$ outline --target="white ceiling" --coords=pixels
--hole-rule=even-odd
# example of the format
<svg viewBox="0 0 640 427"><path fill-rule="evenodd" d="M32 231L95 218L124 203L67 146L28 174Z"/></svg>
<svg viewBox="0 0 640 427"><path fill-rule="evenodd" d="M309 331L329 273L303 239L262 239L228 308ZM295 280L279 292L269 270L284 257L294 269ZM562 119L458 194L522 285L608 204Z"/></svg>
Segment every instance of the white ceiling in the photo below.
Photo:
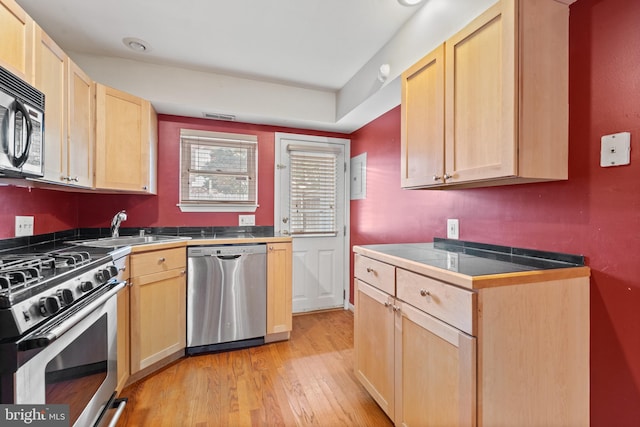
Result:
<svg viewBox="0 0 640 427"><path fill-rule="evenodd" d="M385 86L380 82L376 83L377 71L382 62L372 62L424 6L403 7L395 0L121 0L101 1L77 0L16 0L45 31L95 80L151 100L159 113L202 117L204 112L236 115L239 121L351 132L399 102L398 82L387 89L388 95L373 93ZM453 3L475 16L478 0L429 0L426 4L435 9L438 3ZM122 41L125 36L145 40L151 49L141 54L128 49ZM362 89L359 75L366 67L373 68ZM417 59L432 47L424 46L412 58ZM392 70L390 81L398 76L401 70Z"/></svg>

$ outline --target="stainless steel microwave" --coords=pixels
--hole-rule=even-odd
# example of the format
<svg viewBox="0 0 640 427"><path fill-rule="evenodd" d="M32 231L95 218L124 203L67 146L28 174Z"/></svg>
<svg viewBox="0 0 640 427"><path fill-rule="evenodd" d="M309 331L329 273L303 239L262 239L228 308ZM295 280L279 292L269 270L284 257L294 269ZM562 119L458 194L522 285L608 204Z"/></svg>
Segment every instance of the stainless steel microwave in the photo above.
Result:
<svg viewBox="0 0 640 427"><path fill-rule="evenodd" d="M44 94L0 66L0 176L13 177L42 177L44 173L44 115L45 105Z"/></svg>

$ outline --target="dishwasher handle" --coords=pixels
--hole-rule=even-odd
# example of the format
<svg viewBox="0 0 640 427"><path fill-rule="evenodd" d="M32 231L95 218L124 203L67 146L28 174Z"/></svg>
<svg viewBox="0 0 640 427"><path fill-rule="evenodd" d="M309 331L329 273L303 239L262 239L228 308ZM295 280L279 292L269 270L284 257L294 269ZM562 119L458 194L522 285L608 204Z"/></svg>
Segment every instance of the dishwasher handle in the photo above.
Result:
<svg viewBox="0 0 640 427"><path fill-rule="evenodd" d="M232 260L237 259L241 257L241 255L218 255L217 258L223 260Z"/></svg>

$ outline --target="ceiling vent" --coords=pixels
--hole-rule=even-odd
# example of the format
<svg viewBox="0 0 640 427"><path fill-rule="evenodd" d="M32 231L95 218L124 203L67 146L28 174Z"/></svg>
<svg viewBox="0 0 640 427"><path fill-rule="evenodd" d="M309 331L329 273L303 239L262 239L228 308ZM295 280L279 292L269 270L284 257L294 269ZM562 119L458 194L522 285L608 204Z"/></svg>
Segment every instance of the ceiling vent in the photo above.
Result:
<svg viewBox="0 0 640 427"><path fill-rule="evenodd" d="M203 114L205 118L216 120L231 121L235 121L237 116L228 114L212 113L205 113L207 112L203 113Z"/></svg>

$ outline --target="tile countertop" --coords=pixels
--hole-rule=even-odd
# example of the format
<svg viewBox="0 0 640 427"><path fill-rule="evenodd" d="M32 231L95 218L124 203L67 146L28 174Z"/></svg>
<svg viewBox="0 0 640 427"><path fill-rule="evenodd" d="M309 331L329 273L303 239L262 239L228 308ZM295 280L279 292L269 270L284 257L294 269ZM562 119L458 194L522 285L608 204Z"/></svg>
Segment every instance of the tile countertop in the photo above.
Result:
<svg viewBox="0 0 640 427"><path fill-rule="evenodd" d="M466 288L475 289L544 280L550 280L589 276L590 269L584 266L584 256L549 252L454 240L435 238L433 243L415 243L354 246L353 251L362 255Z"/></svg>

